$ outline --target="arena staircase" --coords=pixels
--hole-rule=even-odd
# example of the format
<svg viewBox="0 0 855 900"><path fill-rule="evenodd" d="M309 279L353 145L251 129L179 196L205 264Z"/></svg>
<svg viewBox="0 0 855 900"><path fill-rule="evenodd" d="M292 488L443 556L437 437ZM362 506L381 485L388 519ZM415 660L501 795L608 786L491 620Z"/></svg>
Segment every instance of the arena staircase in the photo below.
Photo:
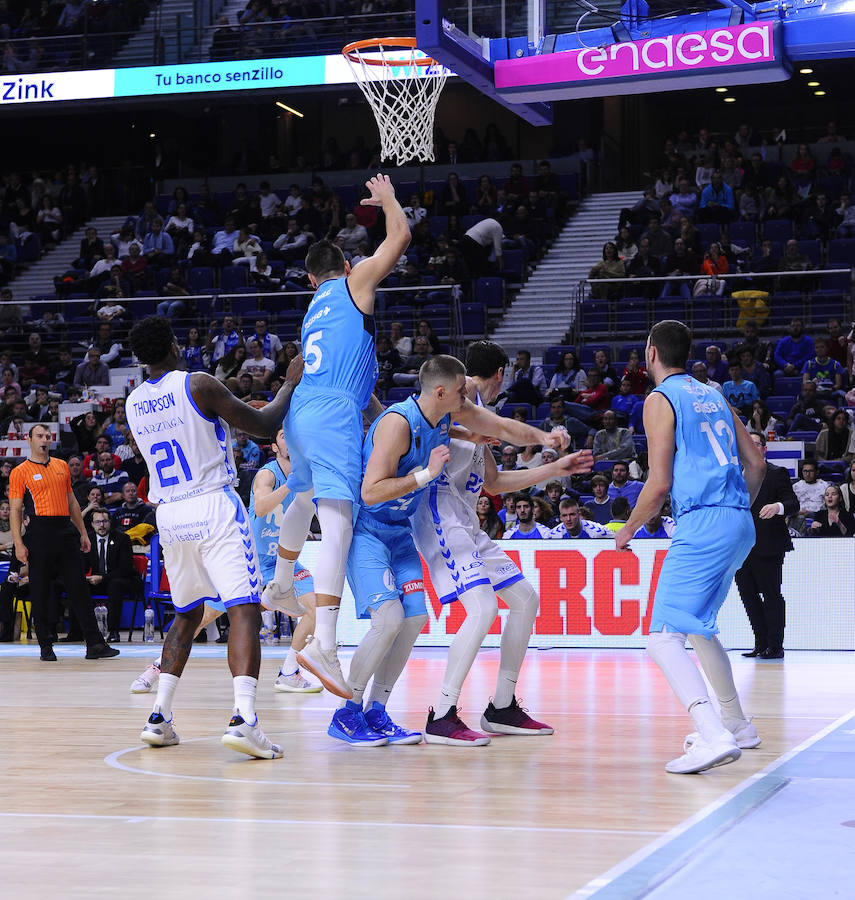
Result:
<svg viewBox="0 0 855 900"><path fill-rule="evenodd" d="M54 277L62 274L71 268L79 253L80 243L84 236L86 228L90 226L96 228L99 237L106 243L112 233L118 231L126 219L126 215L120 216L104 216L87 222L31 266L25 270L9 283L8 287L13 291L14 298L18 303L34 297L54 295Z"/></svg>
<svg viewBox="0 0 855 900"><path fill-rule="evenodd" d="M592 265L601 258L603 244L615 237L620 210L635 203L642 194L636 190L629 192L602 193L589 195L569 220L521 290L491 337L500 344L513 356L517 349L529 349L535 357L545 348L562 342L572 323L574 296L579 282L587 276Z"/></svg>
<svg viewBox="0 0 855 900"><path fill-rule="evenodd" d="M114 58L114 66L119 67L179 64L183 61L196 61L194 18L194 0L161 0L159 4L155 5L138 30ZM179 19L181 24L181 44L179 47L178 28ZM163 42L162 49L157 46L159 32Z"/></svg>

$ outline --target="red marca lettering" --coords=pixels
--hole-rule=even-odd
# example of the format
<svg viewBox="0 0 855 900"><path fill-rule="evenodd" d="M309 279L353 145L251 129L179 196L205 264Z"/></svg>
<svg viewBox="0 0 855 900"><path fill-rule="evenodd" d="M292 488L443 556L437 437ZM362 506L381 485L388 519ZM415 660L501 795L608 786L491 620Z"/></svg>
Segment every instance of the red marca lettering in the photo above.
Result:
<svg viewBox="0 0 855 900"><path fill-rule="evenodd" d="M642 623L642 633L646 635L649 634L650 624L653 610L655 595L662 567L668 550L660 549L655 552L646 610Z"/></svg>
<svg viewBox="0 0 855 900"><path fill-rule="evenodd" d="M591 635L591 619L587 611L587 602L582 593L587 583L587 560L581 552L574 550L535 550L535 564L540 574L540 611L535 623L535 633L543 634ZM561 606L562 600L565 605L566 623L562 615ZM562 572L564 574L565 586L561 585Z"/></svg>
<svg viewBox="0 0 855 900"><path fill-rule="evenodd" d="M638 600L622 600L620 614L616 616L614 612L614 571L620 572L620 585L639 585L639 562L634 553L614 550L605 550L598 553L594 560L594 620L597 630L603 635L631 635L639 628L640 604Z"/></svg>
<svg viewBox="0 0 855 900"><path fill-rule="evenodd" d="M404 595L408 595L417 592L422 592L425 588L424 582L421 580L411 580L413 581L406 582L402 585L401 589Z"/></svg>
<svg viewBox="0 0 855 900"><path fill-rule="evenodd" d="M432 582L426 565L422 559L423 582L429 609L429 615L431 611L437 623L441 619L443 605L440 601ZM448 611L445 620L445 630L447 634L456 634L465 619L465 611L460 601L448 604ZM423 628L420 634L430 634L430 618Z"/></svg>

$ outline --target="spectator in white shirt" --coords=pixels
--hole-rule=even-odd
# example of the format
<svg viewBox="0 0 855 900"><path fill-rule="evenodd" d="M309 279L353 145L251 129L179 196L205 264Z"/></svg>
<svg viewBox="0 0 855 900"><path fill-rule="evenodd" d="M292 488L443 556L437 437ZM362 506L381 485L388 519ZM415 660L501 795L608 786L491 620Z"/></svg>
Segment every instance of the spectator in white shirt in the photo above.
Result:
<svg viewBox="0 0 855 900"><path fill-rule="evenodd" d="M288 197L284 200L284 206L286 213L290 216L295 215L303 206L303 202L300 189L297 184L291 184Z"/></svg>
<svg viewBox="0 0 855 900"><path fill-rule="evenodd" d="M824 480L818 479L818 473L817 464L812 461L805 461L802 466L801 474L802 478L792 486L800 505L799 515L809 518L824 508L824 493L828 485Z"/></svg>
<svg viewBox="0 0 855 900"><path fill-rule="evenodd" d="M692 376L699 381L722 393L722 385L708 377L708 371L706 363L701 361L696 361L692 368Z"/></svg>
<svg viewBox="0 0 855 900"><path fill-rule="evenodd" d="M413 194L410 199L410 205L402 208L411 232L418 223L427 217L427 210L421 204L418 194Z"/></svg>
<svg viewBox="0 0 855 900"><path fill-rule="evenodd" d="M285 233L280 235L273 243L274 250L280 253L283 259L289 261L299 256L304 255L309 243L307 234L299 230L297 220L293 218L288 220L287 229Z"/></svg>
<svg viewBox="0 0 855 900"><path fill-rule="evenodd" d="M339 242L343 249L352 253L362 243L369 243L369 237L366 229L363 225L359 224L354 214L350 213L345 217L345 227L337 232L336 239Z"/></svg>
<svg viewBox="0 0 855 900"><path fill-rule="evenodd" d="M223 266L230 264L235 253L234 246L239 234L235 222L233 218L227 218L224 224L224 228L215 233L211 252L215 256L219 257L218 263Z"/></svg>
<svg viewBox="0 0 855 900"><path fill-rule="evenodd" d="M391 322L389 338L393 346L398 352L402 360L405 359L412 354L412 339L403 333L403 325L400 321Z"/></svg>
<svg viewBox="0 0 855 900"><path fill-rule="evenodd" d="M264 356L263 347L257 340L250 340L248 344L249 355L244 361L239 371L239 375L246 372L253 376L253 391L263 391L271 379L275 368L274 361Z"/></svg>
<svg viewBox="0 0 855 900"><path fill-rule="evenodd" d="M495 258L496 265L499 271L503 269L502 252L502 243L504 236L501 224L493 218L487 218L475 224L466 232L460 245L466 264L473 278L488 275L491 271L489 261L491 252Z"/></svg>
<svg viewBox="0 0 855 900"><path fill-rule="evenodd" d="M262 181L259 186L260 193L259 200L262 216L265 220L278 215L282 215L282 203L276 193L271 190L269 181Z"/></svg>

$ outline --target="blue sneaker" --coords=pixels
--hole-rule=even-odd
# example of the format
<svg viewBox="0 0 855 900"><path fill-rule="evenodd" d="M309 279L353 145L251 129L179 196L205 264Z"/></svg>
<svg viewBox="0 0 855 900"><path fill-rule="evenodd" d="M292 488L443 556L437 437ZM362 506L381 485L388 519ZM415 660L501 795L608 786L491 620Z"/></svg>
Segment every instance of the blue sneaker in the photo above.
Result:
<svg viewBox="0 0 855 900"><path fill-rule="evenodd" d="M352 701L347 701L344 707L338 709L334 714L328 730L328 735L355 746L368 747L375 747L388 744L387 736L374 731L366 721L361 702L357 704Z"/></svg>
<svg viewBox="0 0 855 900"><path fill-rule="evenodd" d="M399 726L391 720L384 705L375 700L371 706L364 714L365 720L372 730L385 736L390 744L419 744L422 740L421 732L408 730Z"/></svg>

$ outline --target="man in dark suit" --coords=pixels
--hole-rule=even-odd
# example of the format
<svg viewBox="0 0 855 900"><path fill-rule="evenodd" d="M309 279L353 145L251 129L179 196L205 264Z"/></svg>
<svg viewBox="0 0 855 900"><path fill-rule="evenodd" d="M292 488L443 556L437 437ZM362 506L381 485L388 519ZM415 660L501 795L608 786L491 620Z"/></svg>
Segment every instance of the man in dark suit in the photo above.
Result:
<svg viewBox="0 0 855 900"><path fill-rule="evenodd" d="M736 573L736 583L755 636L755 648L742 656L766 659L784 658L783 641L785 622L785 603L781 590L784 555L794 549L787 525L787 518L798 513L799 503L793 491L788 471L767 462L766 473L757 496L751 508L756 530L755 544L742 566ZM766 453L766 437L762 434L751 434L752 438L765 459Z"/></svg>
<svg viewBox="0 0 855 900"><path fill-rule="evenodd" d="M119 626L123 600L136 594L140 585L140 577L133 563L133 553L130 540L122 531L111 528L111 519L108 510L101 508L94 511L92 521L91 547L85 558L85 565L88 573L86 577L92 595L106 595L108 615L107 625L110 641L119 641Z"/></svg>

